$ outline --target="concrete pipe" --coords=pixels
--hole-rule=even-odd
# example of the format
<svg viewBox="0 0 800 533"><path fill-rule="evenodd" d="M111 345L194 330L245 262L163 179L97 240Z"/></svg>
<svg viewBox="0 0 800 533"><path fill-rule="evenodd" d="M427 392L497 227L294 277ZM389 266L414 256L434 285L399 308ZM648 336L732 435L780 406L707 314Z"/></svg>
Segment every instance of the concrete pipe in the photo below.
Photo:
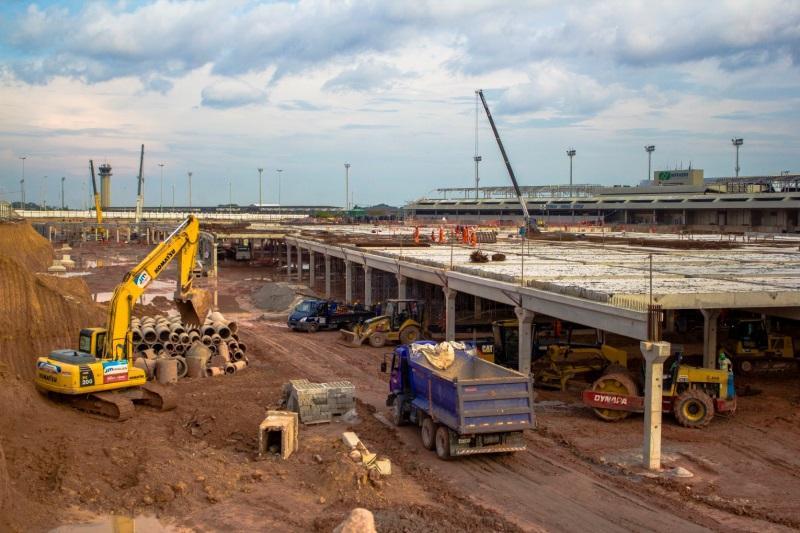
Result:
<svg viewBox="0 0 800 533"><path fill-rule="evenodd" d="M147 349L142 352L144 357L149 360L154 360L157 358L156 353L153 349Z"/></svg>
<svg viewBox="0 0 800 533"><path fill-rule="evenodd" d="M187 345L187 346L191 344L192 340L189 334L185 332L179 334L178 342L183 345Z"/></svg>
<svg viewBox="0 0 800 533"><path fill-rule="evenodd" d="M221 368L217 367L210 367L206 369L206 376L209 377L213 377L222 375L226 372Z"/></svg>
<svg viewBox="0 0 800 533"><path fill-rule="evenodd" d="M170 358L172 357L172 354L164 349L163 349L157 352L157 359Z"/></svg>
<svg viewBox="0 0 800 533"><path fill-rule="evenodd" d="M186 344L178 343L176 344L175 345L174 352L177 354L184 354L188 347Z"/></svg>
<svg viewBox="0 0 800 533"><path fill-rule="evenodd" d="M212 354L212 355L217 353L218 352L217 347L217 345L211 344L208 348Z"/></svg>
<svg viewBox="0 0 800 533"><path fill-rule="evenodd" d="M135 343L141 343L143 340L143 338L141 330L137 327L136 328L132 328L131 332L132 334L132 341Z"/></svg>
<svg viewBox="0 0 800 533"><path fill-rule="evenodd" d="M145 372L146 378L148 380L153 380L156 366L156 361L147 359L143 357L135 359L134 366L141 369Z"/></svg>
<svg viewBox="0 0 800 533"><path fill-rule="evenodd" d="M154 351L154 353L158 354L164 350L164 345L158 342L151 344L150 348Z"/></svg>
<svg viewBox="0 0 800 533"><path fill-rule="evenodd" d="M240 370L244 369L248 365L243 361L239 361L230 363L225 366L225 373L229 375L235 373Z"/></svg>
<svg viewBox="0 0 800 533"><path fill-rule="evenodd" d="M172 330L174 334L180 335L187 332L184 326L179 322L176 324L174 324Z"/></svg>
<svg viewBox="0 0 800 533"><path fill-rule="evenodd" d="M198 357L186 357L187 369L187 377L192 378L200 378L206 376L206 360Z"/></svg>
<svg viewBox="0 0 800 533"><path fill-rule="evenodd" d="M205 336L210 336L216 333L216 329L214 328L213 324L205 324L201 329L202 334Z"/></svg>
<svg viewBox="0 0 800 533"><path fill-rule="evenodd" d="M196 341L187 349L186 353L187 357L195 357L207 360L211 357L211 352L208 347L201 343Z"/></svg>
<svg viewBox="0 0 800 533"><path fill-rule="evenodd" d="M141 319L140 320L140 326L151 326L155 324L155 321L152 317L148 316Z"/></svg>
<svg viewBox="0 0 800 533"><path fill-rule="evenodd" d="M150 343L154 343L158 338L156 331L152 326L144 326L141 331L144 341Z"/></svg>
<svg viewBox="0 0 800 533"><path fill-rule="evenodd" d="M171 331L168 326L162 325L158 325L155 330L158 337L159 341L166 342L170 340Z"/></svg>
<svg viewBox="0 0 800 533"><path fill-rule="evenodd" d="M236 334L238 331L238 323L235 321L231 321L227 322L227 325L232 334Z"/></svg>
<svg viewBox="0 0 800 533"><path fill-rule="evenodd" d="M199 341L201 337L201 335L199 331L195 330L191 330L188 334L191 343L192 342Z"/></svg>
<svg viewBox="0 0 800 533"><path fill-rule="evenodd" d="M231 332L225 323L221 323L217 322L212 326L217 334L223 339L229 339L231 336Z"/></svg>
<svg viewBox="0 0 800 533"><path fill-rule="evenodd" d="M186 359L182 356L177 356L172 359L177 361L177 375L178 379L186 377L188 371L188 367Z"/></svg>
<svg viewBox="0 0 800 533"><path fill-rule="evenodd" d="M148 343L141 342L135 346L135 351L138 352L144 352L150 348L150 344Z"/></svg>
<svg viewBox="0 0 800 533"><path fill-rule="evenodd" d="M239 341L239 337L238 333L234 332L232 332L232 338L237 341ZM238 325L237 327L237 332L238 330Z"/></svg>
<svg viewBox="0 0 800 533"><path fill-rule="evenodd" d="M170 342L166 342L164 345L164 349L163 351L167 353L170 357L175 351L175 349L176 345L174 343Z"/></svg>
<svg viewBox="0 0 800 533"><path fill-rule="evenodd" d="M230 340L226 342L229 350L230 351L232 352L239 349L239 344L235 341Z"/></svg>
<svg viewBox="0 0 800 533"><path fill-rule="evenodd" d="M176 343L178 343L180 338L180 335L173 331L172 331L169 336L169 342Z"/></svg>
<svg viewBox="0 0 800 533"><path fill-rule="evenodd" d="M247 351L247 345L243 342L238 342L238 349L244 353L248 352Z"/></svg>
<svg viewBox="0 0 800 533"><path fill-rule="evenodd" d="M225 343L220 343L217 347L217 352L220 356L225 362L230 362L230 351Z"/></svg>
<svg viewBox="0 0 800 533"><path fill-rule="evenodd" d="M216 311L212 312L209 316L210 320L212 323L217 322L222 323L226 322L224 317L220 312Z"/></svg>
<svg viewBox="0 0 800 533"><path fill-rule="evenodd" d="M164 384L176 383L178 379L178 361L173 358L165 358L156 360L156 376L159 383Z"/></svg>
<svg viewBox="0 0 800 533"><path fill-rule="evenodd" d="M212 344L217 345L221 344L223 339L222 338L219 334L214 334L211 336L212 342Z"/></svg>
<svg viewBox="0 0 800 533"><path fill-rule="evenodd" d="M239 350L235 350L231 352L231 361L234 362L240 361L244 359L244 353Z"/></svg>
<svg viewBox="0 0 800 533"><path fill-rule="evenodd" d="M203 344L207 346L211 346L213 343L212 337L208 335L203 335L201 338L202 345Z"/></svg>

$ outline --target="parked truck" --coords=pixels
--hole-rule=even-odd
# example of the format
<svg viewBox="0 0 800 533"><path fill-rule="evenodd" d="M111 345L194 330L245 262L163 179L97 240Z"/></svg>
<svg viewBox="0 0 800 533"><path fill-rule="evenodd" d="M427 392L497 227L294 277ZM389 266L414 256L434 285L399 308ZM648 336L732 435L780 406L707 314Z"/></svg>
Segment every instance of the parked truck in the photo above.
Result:
<svg viewBox="0 0 800 533"><path fill-rule="evenodd" d="M287 320L287 324L290 329L313 332L323 329L334 330L351 327L375 316L374 312L361 306L350 306L331 300L307 299L300 302L292 311Z"/></svg>
<svg viewBox="0 0 800 533"><path fill-rule="evenodd" d="M533 383L529 376L481 359L471 350L456 349L452 364L443 370L433 366L419 348L424 345L436 345L431 341L423 341L397 347L392 354L391 367L384 361L381 366L382 371L390 370L389 394L385 405L392 407L392 422L398 426L410 423L419 426L423 447L436 452L439 457L446 460L458 456L486 453L505 453L525 450L524 429L534 428L533 397Z"/></svg>

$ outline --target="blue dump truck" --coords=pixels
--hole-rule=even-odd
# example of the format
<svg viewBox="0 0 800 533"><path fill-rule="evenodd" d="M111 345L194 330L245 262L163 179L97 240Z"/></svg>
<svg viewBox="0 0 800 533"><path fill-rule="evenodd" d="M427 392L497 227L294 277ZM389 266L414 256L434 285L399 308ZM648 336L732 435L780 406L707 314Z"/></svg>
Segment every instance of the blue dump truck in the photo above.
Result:
<svg viewBox="0 0 800 533"><path fill-rule="evenodd" d="M301 302L292 310L287 319L287 326L291 329L312 332L320 330L334 330L350 328L359 323L375 316L374 312L359 305L349 306L332 300L306 299Z"/></svg>
<svg viewBox="0 0 800 533"><path fill-rule="evenodd" d="M434 450L441 459L484 453L501 453L519 451L526 449L523 431L534 427L533 398L533 383L529 377L521 373L480 359L470 350L456 350L452 364L444 369L437 369L420 350L421 345L436 345L431 340L397 347L392 354L391 367L384 361L380 367L383 372L390 370L389 394L385 405L392 407L392 420L395 425L414 424L420 427L422 444L427 449Z"/></svg>

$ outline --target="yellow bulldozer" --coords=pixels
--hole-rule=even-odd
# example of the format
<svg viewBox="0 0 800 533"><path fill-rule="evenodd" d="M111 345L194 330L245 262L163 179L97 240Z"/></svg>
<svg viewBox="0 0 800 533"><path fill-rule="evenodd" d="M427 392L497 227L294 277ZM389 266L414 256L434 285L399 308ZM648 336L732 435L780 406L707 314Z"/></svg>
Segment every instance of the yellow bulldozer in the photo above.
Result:
<svg viewBox="0 0 800 533"><path fill-rule="evenodd" d="M80 330L78 350L66 349L57 350L37 359L35 385L40 391L71 403L79 409L119 420L130 418L134 413L133 402L139 402L163 410L174 408L175 403L169 390L155 383L147 382L144 370L133 365L134 355L130 322L134 305L153 280L163 273L170 262L177 259L178 271L175 302L184 323L202 325L210 306L209 292L192 287L193 269L196 260L199 235L199 221L190 215L175 231L156 247L136 266L124 276L122 281L116 288L109 306L109 314L107 326L88 328Z"/></svg>
<svg viewBox="0 0 800 533"><path fill-rule="evenodd" d="M406 299L391 299L386 302L384 313L355 325L352 330L342 329L340 331L343 338L350 344L354 346L361 346L366 340L372 347L382 347L388 342L398 342L402 344L409 344L421 339L425 329L425 304L424 300Z"/></svg>
<svg viewBox="0 0 800 533"><path fill-rule="evenodd" d="M769 332L765 319L759 318L751 319L737 319L730 327L728 333L728 340L724 343L725 349L733 361L737 373L746 374L755 372L797 370L797 365L792 336Z"/></svg>

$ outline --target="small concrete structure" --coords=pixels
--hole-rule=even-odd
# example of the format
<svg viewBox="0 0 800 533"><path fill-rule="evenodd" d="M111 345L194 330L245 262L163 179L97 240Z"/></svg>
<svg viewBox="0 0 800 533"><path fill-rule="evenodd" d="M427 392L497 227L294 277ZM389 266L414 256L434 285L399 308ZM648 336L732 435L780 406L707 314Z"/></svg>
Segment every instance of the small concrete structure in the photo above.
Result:
<svg viewBox="0 0 800 533"><path fill-rule="evenodd" d="M52 265L47 268L48 272L64 272L66 271L66 267L58 260L54 260Z"/></svg>
<svg viewBox="0 0 800 533"><path fill-rule="evenodd" d="M66 254L63 254L63 256L60 262L64 267L73 268L75 267L75 261L71 259L70 255Z"/></svg>
<svg viewBox="0 0 800 533"><path fill-rule="evenodd" d="M661 341L657 342L642 341L639 346L646 363L645 388L644 417L643 466L651 470L661 470L661 435L663 384L663 364L670 355L670 343Z"/></svg>
<svg viewBox="0 0 800 533"><path fill-rule="evenodd" d="M307 424L330 422L334 415L342 415L355 409L355 388L353 384L347 381L343 381L327 383L312 383L305 379L293 380L284 386L284 396L288 410L298 413L302 423Z"/></svg>
<svg viewBox="0 0 800 533"><path fill-rule="evenodd" d="M259 455L262 456L273 451L277 447L277 452L285 461L292 453L298 449L298 414L293 412L283 411L273 411L269 410L265 419L259 424Z"/></svg>

